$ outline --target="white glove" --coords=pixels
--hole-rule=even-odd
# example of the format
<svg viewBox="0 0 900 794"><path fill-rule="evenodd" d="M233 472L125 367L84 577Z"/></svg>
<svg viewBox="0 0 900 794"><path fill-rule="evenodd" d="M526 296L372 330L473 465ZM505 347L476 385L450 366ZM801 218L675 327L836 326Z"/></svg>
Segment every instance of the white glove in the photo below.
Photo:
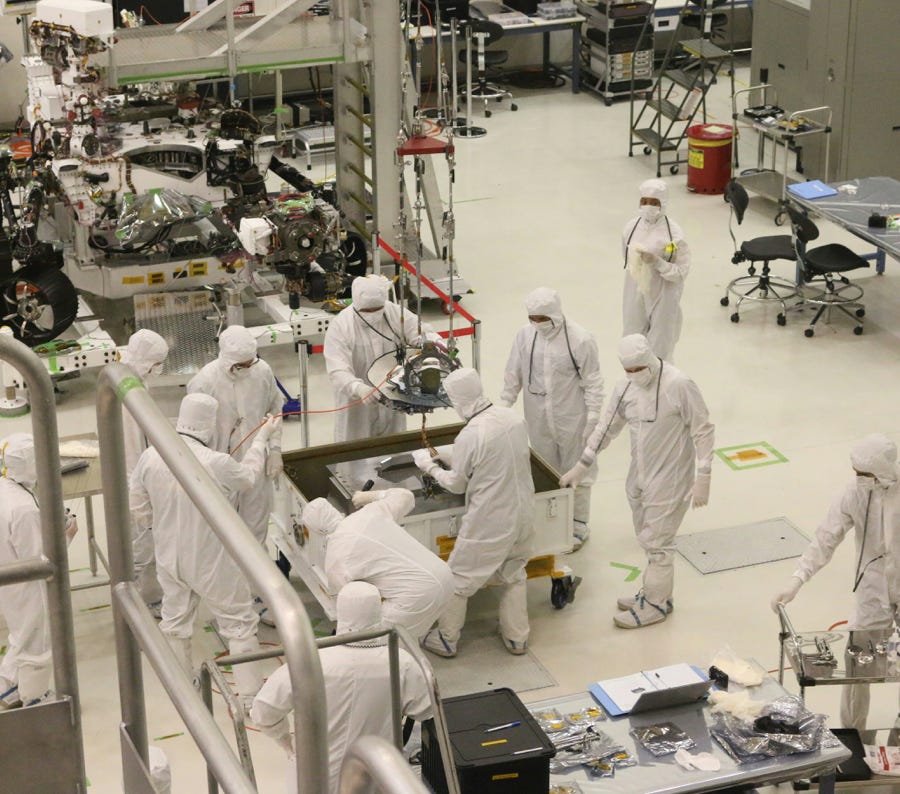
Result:
<svg viewBox="0 0 900 794"><path fill-rule="evenodd" d="M711 472L701 472L697 473L692 493L692 508L696 509L707 505L709 500L710 487L711 481Z"/></svg>
<svg viewBox="0 0 900 794"><path fill-rule="evenodd" d="M438 466L437 462L437 458L432 456L431 451L427 449L417 449L412 452L413 461L419 469L426 473L430 472L434 468Z"/></svg>
<svg viewBox="0 0 900 794"><path fill-rule="evenodd" d="M559 483L561 487L575 488L583 481L588 471L589 467L580 461L560 478Z"/></svg>
<svg viewBox="0 0 900 794"><path fill-rule="evenodd" d="M266 477L270 479L276 478L284 469L283 461L281 451L273 449L274 450L270 450L266 458L265 471Z"/></svg>
<svg viewBox="0 0 900 794"><path fill-rule="evenodd" d="M365 382L361 380L354 382L351 386L351 392L355 399L365 404L373 404L379 402L379 391Z"/></svg>
<svg viewBox="0 0 900 794"><path fill-rule="evenodd" d="M384 495L384 491L369 490L371 491L358 491L353 494L352 499L352 503L356 508L360 508L366 505L382 499Z"/></svg>
<svg viewBox="0 0 900 794"><path fill-rule="evenodd" d="M281 417L274 417L270 414L267 414L265 423L261 425L257 432L254 442L261 445L267 445L269 440L273 433L280 429L282 420Z"/></svg>
<svg viewBox="0 0 900 794"><path fill-rule="evenodd" d="M778 604L785 605L789 603L795 598L803 583L798 577L793 576L790 585L775 595L772 599L770 603L773 612L778 613Z"/></svg>
<svg viewBox="0 0 900 794"><path fill-rule="evenodd" d="M642 247L640 251L640 255L643 262L647 265L651 265L657 262L659 258L657 255L646 249Z"/></svg>
<svg viewBox="0 0 900 794"><path fill-rule="evenodd" d="M76 516L67 510L66 514L65 533L67 541L67 545L71 543L77 533L79 528L77 523Z"/></svg>
<svg viewBox="0 0 900 794"><path fill-rule="evenodd" d="M501 407L510 408L514 407L513 406L514 402L505 399L501 399L499 403Z"/></svg>

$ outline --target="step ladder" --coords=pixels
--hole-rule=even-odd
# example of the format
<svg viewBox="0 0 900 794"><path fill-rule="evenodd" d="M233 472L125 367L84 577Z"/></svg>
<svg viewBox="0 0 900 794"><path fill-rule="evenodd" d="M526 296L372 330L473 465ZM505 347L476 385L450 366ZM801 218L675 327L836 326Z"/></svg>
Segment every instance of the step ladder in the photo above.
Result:
<svg viewBox="0 0 900 794"><path fill-rule="evenodd" d="M654 85L642 98L632 95L630 121L629 157L639 147L645 155L656 154L656 176L661 178L663 166L672 174L678 173L680 164L687 162L687 153L678 153L694 119L700 112L703 123L707 121L706 95L724 65L733 81L732 51L721 48L710 41L713 18L721 4L712 0L687 0L679 14L679 22L667 49ZM700 37L685 37L696 29ZM733 18L734 2L729 0Z"/></svg>

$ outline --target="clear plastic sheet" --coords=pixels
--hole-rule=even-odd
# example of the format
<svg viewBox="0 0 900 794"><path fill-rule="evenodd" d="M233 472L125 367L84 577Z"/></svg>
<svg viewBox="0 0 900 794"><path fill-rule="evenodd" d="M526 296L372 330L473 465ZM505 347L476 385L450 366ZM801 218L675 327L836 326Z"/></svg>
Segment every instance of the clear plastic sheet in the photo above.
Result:
<svg viewBox="0 0 900 794"><path fill-rule="evenodd" d="M679 749L692 749L695 745L693 739L685 732L672 722L665 722L644 726L632 728L630 735L634 738L655 757L674 753Z"/></svg>
<svg viewBox="0 0 900 794"><path fill-rule="evenodd" d="M120 243L132 246L153 242L163 229L175 223L192 220L209 214L212 210L211 204L196 197L184 195L174 189L158 189L136 196L126 193L119 206L119 216L115 236Z"/></svg>
<svg viewBox="0 0 900 794"><path fill-rule="evenodd" d="M552 784L549 790L549 794L583 794L583 790L578 783L572 782L573 783Z"/></svg>
<svg viewBox="0 0 900 794"><path fill-rule="evenodd" d="M741 720L729 714L714 714L710 733L729 755L738 763L748 763L771 757L810 752L831 744L830 740L831 735L825 726L826 716L810 712L796 696L787 696L776 699L764 706L758 718L752 721Z"/></svg>

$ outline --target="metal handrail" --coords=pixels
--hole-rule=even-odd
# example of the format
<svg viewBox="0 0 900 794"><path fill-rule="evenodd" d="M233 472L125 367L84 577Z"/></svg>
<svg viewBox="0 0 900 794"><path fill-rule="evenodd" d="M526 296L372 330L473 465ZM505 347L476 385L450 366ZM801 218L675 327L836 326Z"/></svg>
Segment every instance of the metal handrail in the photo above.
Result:
<svg viewBox="0 0 900 794"><path fill-rule="evenodd" d="M29 393L34 444L36 465L36 478L40 488L39 507L43 556L0 567L0 586L28 581L44 580L46 585L54 683L57 696L70 698L72 726L77 757L78 785L85 791L86 785L82 732L66 537L62 529L65 524L62 484L59 460L59 441L53 385L48 372L39 358L29 347L5 334L0 334L0 359L18 370Z"/></svg>
<svg viewBox="0 0 900 794"><path fill-rule="evenodd" d="M398 751L382 738L374 736L363 736L358 739L347 752L341 770L339 789L339 794L368 794L374 791L390 792L392 794L427 794L428 790L415 776Z"/></svg>
<svg viewBox="0 0 900 794"><path fill-rule="evenodd" d="M319 794L327 791L328 746L323 677L311 625L300 597L277 569L219 488L173 428L132 370L124 364L109 364L100 373L97 384L97 419L114 609L122 722L141 759L147 761L147 730L141 672L140 649L165 640L155 624L150 632L144 619L151 620L145 606L138 610L128 608L130 590L118 587L133 580L133 561L129 534L130 523L122 425L122 406L129 412L242 571L253 590L265 600L277 620L289 668L297 723L297 788L305 794ZM173 685L171 697L205 756L229 790L253 791L237 782L250 783L231 751L227 759L218 752L218 742L225 742L220 730L213 730L194 713L200 711L209 716L195 692L186 693L181 685L189 682L183 673L166 676ZM159 649L157 673L178 665L166 642L166 649ZM238 769L238 779L231 774Z"/></svg>
<svg viewBox="0 0 900 794"><path fill-rule="evenodd" d="M316 639L319 649L375 639L387 635L389 639L389 653L392 693L392 713L394 740L398 748L402 749L402 740L400 734L400 704L399 655L394 655L393 647L399 642L418 665L425 679L431 701L435 728L449 794L460 794L460 788L438 683L430 664L417 644L403 628L391 627L384 629L352 632ZM273 658L282 655L283 650L279 645L255 652L220 656L213 661L220 666L233 665ZM216 789L210 787L210 793L214 794ZM208 681L203 681L202 686L208 686Z"/></svg>
<svg viewBox="0 0 900 794"><path fill-rule="evenodd" d="M783 684L785 664L785 640L790 639L794 646L799 648L802 642L800 637L795 630L787 614L785 605L781 603L777 603L777 611L781 628L779 635L779 684Z"/></svg>

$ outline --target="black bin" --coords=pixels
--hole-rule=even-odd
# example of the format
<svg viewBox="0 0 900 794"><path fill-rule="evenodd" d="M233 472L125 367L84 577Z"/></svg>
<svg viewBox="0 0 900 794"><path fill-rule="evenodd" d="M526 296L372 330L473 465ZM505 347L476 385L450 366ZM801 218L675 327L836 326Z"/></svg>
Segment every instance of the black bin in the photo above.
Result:
<svg viewBox="0 0 900 794"><path fill-rule="evenodd" d="M553 745L513 690L502 688L489 691L445 699L443 705L462 794L546 794L549 788L549 760L555 753ZM446 794L448 790L433 720L422 725L422 775L437 794ZM494 731L487 729L515 722L519 725Z"/></svg>

